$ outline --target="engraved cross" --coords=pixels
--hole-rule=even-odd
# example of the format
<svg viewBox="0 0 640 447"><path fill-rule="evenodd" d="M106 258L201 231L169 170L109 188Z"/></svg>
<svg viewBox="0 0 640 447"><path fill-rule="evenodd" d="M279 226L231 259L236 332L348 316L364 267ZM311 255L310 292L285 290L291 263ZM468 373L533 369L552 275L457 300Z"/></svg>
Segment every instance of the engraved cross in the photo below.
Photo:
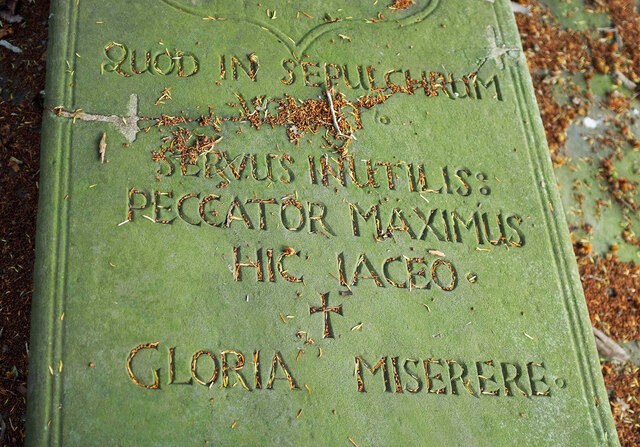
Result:
<svg viewBox="0 0 640 447"><path fill-rule="evenodd" d="M310 307L310 315L319 312L323 312L324 316L324 331L323 338L334 338L331 330L331 326L330 322L329 317L330 312L334 312L341 316L342 316L342 305L335 307L327 307L328 297L329 293L324 293L326 294L321 294L322 307Z"/></svg>

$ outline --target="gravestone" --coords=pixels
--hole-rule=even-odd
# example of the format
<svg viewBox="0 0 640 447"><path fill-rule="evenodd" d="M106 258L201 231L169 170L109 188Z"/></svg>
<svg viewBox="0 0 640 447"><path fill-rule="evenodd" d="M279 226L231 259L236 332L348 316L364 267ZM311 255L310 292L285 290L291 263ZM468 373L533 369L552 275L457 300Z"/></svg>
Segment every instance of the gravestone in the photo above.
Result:
<svg viewBox="0 0 640 447"><path fill-rule="evenodd" d="M440 0L345 2L158 0L121 1L53 1L43 138L36 283L33 311L27 443L31 445L488 445L618 445L564 217L527 68L508 0Z"/></svg>

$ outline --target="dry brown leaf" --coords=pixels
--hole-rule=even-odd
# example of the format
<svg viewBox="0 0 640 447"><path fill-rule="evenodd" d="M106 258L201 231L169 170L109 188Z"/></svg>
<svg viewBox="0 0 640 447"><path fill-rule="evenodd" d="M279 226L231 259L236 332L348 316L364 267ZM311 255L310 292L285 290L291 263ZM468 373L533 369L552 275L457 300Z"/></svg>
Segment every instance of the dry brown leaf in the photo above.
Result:
<svg viewBox="0 0 640 447"><path fill-rule="evenodd" d="M99 144L99 153L100 155L101 163L105 163L105 157L107 145L106 140L106 133L103 133L102 137Z"/></svg>

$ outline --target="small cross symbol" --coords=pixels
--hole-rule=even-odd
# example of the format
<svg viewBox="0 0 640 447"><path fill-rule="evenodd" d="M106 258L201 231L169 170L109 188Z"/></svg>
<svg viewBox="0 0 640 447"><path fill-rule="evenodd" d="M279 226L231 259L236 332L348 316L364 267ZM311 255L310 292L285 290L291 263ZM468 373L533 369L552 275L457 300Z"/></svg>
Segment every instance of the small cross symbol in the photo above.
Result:
<svg viewBox="0 0 640 447"><path fill-rule="evenodd" d="M334 312L341 316L342 316L342 305L335 307L327 308L327 301L329 293L324 293L326 294L321 294L322 307L310 307L310 314L313 314L317 312L324 312L324 333L323 338L333 338L333 336L329 319L329 313Z"/></svg>

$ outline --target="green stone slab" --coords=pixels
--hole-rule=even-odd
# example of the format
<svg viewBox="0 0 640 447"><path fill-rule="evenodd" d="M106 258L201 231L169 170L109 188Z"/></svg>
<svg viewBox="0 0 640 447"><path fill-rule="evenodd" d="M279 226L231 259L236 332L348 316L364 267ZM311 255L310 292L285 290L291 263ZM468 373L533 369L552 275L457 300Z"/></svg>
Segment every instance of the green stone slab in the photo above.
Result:
<svg viewBox="0 0 640 447"><path fill-rule="evenodd" d="M420 0L405 10L390 10L387 2L291 1L142 0L123 2L54 0L43 137L36 287L33 311L27 444L32 445L360 445L618 445L560 199L509 1Z"/></svg>

